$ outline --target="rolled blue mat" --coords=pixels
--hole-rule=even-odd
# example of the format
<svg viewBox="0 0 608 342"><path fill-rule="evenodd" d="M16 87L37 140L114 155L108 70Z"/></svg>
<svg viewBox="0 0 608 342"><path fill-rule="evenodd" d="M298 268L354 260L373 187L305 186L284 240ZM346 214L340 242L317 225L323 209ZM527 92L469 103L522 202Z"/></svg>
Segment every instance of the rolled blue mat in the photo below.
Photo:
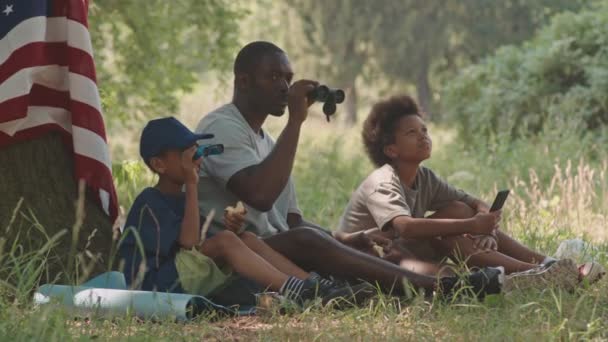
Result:
<svg viewBox="0 0 608 342"><path fill-rule="evenodd" d="M51 302L57 302L64 306L77 312L86 314L93 313L107 317L123 316L131 313L143 319L156 319L160 320L173 319L180 321L187 321L204 312L216 311L232 315L244 315L253 314L255 310L251 307L239 311L215 304L204 297L195 295L146 291L127 290L123 274L119 272L107 272L79 286L59 285L46 284L41 286L34 295L34 303L39 305Z"/></svg>

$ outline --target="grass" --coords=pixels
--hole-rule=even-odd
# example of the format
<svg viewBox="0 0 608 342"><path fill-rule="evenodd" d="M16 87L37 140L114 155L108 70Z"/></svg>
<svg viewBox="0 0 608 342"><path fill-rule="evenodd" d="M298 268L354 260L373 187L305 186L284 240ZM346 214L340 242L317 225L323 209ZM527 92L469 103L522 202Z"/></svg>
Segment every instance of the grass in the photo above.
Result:
<svg viewBox="0 0 608 342"><path fill-rule="evenodd" d="M0 238L0 271L14 274L8 281L0 280L0 340L127 340L316 340L556 340L585 339L608 339L608 284L606 280L572 294L549 289L539 292L513 293L509 295L490 296L482 303L470 300L449 304L438 302L426 302L420 298L407 302L379 297L363 308L341 311L333 311L315 307L298 314L218 319L211 317L201 317L186 325L169 322L142 322L132 317L108 319L93 317L89 319L79 318L54 306L32 307L29 299L51 248L27 254L20 252L18 244L10 245ZM500 151L490 161L484 153L485 147L474 149L460 146L452 130L432 126L435 144L433 157L428 164L440 174L465 189L490 201L498 188L509 187L514 191L506 204L503 227L529 246L551 254L563 239L583 237L597 247L593 257L606 264L607 259L606 229L608 221L608 194L607 155L601 155L592 160L560 158L555 146L543 147L541 142L524 144ZM357 130L333 129L321 120L312 117L305 125L295 166L294 175L300 206L308 219L327 227L335 227L351 193L372 168L362 151ZM136 194L153 181L153 177L140 162L128 161L114 165L114 172L122 205L127 209ZM275 137L281 125L281 120L269 123Z"/></svg>

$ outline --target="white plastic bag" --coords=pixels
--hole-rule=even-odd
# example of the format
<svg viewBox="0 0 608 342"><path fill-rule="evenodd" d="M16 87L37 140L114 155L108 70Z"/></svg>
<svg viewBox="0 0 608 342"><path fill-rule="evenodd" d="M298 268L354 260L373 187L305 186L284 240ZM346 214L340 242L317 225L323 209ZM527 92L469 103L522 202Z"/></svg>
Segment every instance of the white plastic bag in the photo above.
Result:
<svg viewBox="0 0 608 342"><path fill-rule="evenodd" d="M597 254L597 250L595 247L581 239L577 238L563 241L559 246L554 256L555 258L560 259L569 258L579 263L583 263L593 261L596 254Z"/></svg>

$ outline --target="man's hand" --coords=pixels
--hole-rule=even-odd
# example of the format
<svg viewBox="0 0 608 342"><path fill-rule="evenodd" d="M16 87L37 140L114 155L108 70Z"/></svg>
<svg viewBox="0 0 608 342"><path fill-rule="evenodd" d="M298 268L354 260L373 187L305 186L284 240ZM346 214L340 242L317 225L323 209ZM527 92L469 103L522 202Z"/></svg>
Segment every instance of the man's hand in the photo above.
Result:
<svg viewBox="0 0 608 342"><path fill-rule="evenodd" d="M484 213L478 212L473 218L473 223L471 231L472 234L489 235L493 233L501 219L501 211L496 211L489 213Z"/></svg>
<svg viewBox="0 0 608 342"><path fill-rule="evenodd" d="M307 80L300 80L293 83L290 87L288 93L289 120L297 123L301 123L305 121L308 113L308 109L313 102L307 95L318 86L318 82Z"/></svg>
<svg viewBox="0 0 608 342"><path fill-rule="evenodd" d="M224 218L225 228L233 232L238 235L239 235L243 232L245 223L245 216L247 212L246 208L243 206L242 202L239 201L235 207L227 207L224 212Z"/></svg>
<svg viewBox="0 0 608 342"><path fill-rule="evenodd" d="M184 184L197 184L199 177L199 171L202 158L193 161L192 159L196 151L197 146L193 146L189 148L182 152L181 157L181 163L184 174Z"/></svg>

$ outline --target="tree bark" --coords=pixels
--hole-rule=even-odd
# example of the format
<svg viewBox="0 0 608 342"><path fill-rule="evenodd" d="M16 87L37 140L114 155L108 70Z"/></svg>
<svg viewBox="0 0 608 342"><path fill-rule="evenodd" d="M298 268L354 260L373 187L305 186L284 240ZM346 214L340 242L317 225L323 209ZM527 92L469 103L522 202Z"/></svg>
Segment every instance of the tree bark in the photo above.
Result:
<svg viewBox="0 0 608 342"><path fill-rule="evenodd" d="M346 89L346 96L344 106L346 112L345 123L348 127L354 126L357 122L357 92L355 84L354 85L354 81L351 86Z"/></svg>
<svg viewBox="0 0 608 342"><path fill-rule="evenodd" d="M11 245L22 245L22 252L12 251L21 255L41 250L46 243L56 235L63 231L64 233L50 250L40 281L44 282L59 281L80 282L91 275L107 270L113 243L112 226L109 218L96 203L91 200L91 195L87 194L84 201L84 217L78 235L73 229L76 219L76 203L78 196L78 185L74 178L72 153L63 143L59 134L52 133L34 140L17 143L0 149L0 189L2 193L0 199L0 236L4 241L4 256L10 254Z"/></svg>
<svg viewBox="0 0 608 342"><path fill-rule="evenodd" d="M432 91L430 85L429 78L428 67L422 67L417 77L416 82L416 87L419 104L426 113L427 119L432 119Z"/></svg>

